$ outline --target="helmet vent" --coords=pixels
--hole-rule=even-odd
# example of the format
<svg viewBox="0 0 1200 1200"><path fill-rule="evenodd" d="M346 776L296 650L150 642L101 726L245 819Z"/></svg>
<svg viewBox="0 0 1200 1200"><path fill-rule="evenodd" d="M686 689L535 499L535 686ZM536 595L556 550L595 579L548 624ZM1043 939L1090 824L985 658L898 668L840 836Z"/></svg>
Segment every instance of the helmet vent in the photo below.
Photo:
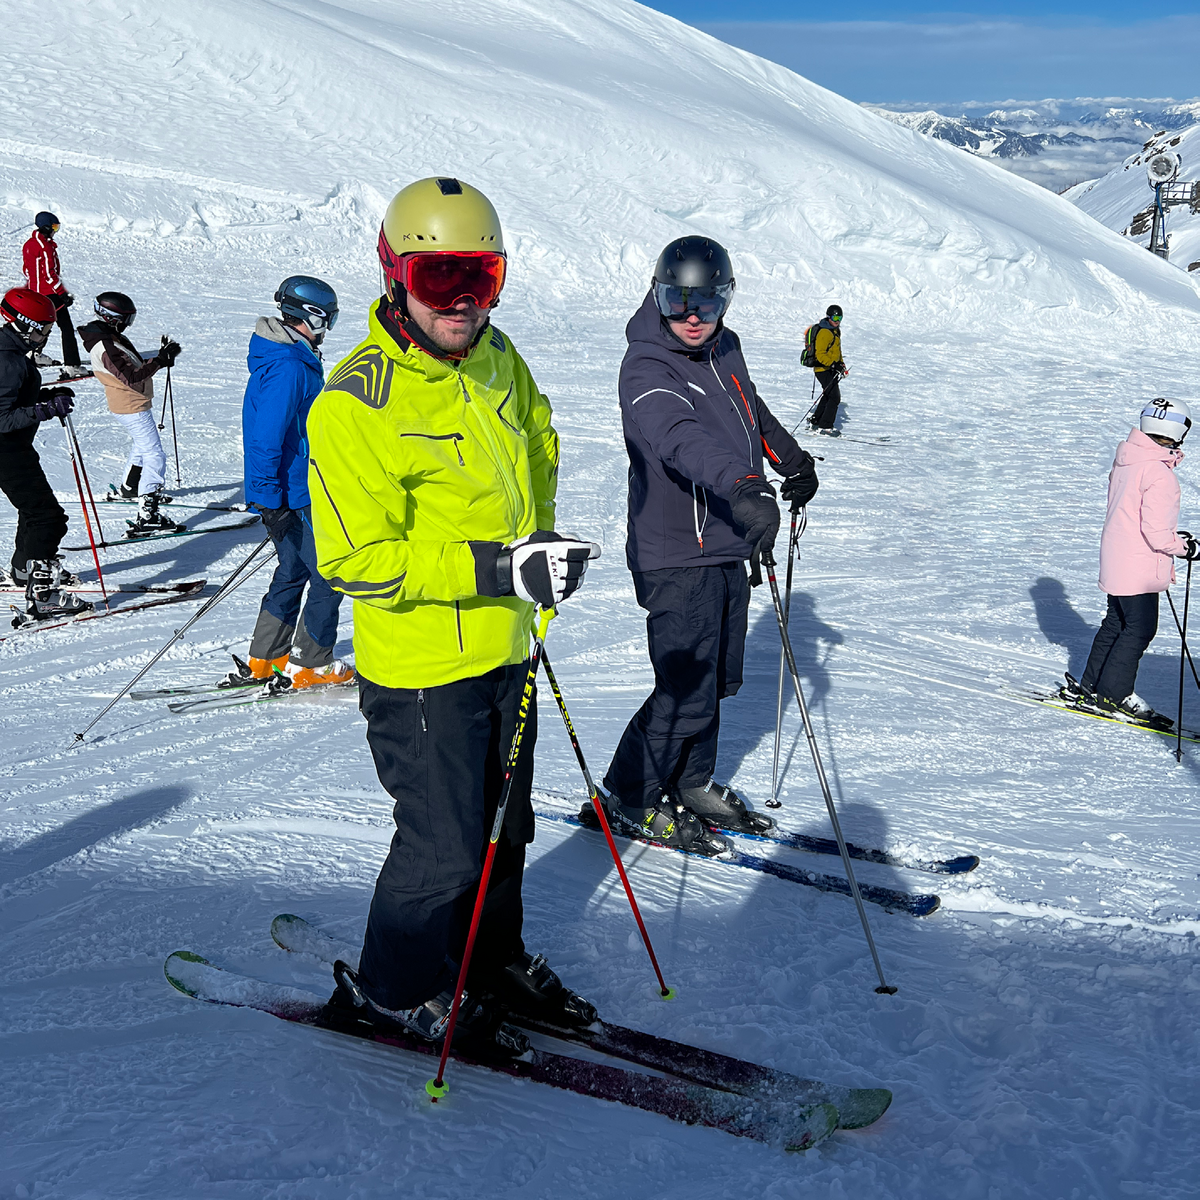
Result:
<svg viewBox="0 0 1200 1200"><path fill-rule="evenodd" d="M462 195L462 185L457 179L451 178L437 178L436 183L442 195Z"/></svg>

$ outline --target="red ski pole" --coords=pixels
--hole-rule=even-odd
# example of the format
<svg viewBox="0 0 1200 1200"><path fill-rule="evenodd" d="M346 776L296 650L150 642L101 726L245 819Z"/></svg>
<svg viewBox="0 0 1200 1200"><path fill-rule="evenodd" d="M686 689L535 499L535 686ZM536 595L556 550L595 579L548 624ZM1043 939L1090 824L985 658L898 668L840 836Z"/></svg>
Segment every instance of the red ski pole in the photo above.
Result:
<svg viewBox="0 0 1200 1200"><path fill-rule="evenodd" d="M436 1077L428 1081L425 1090L434 1102L447 1094L450 1089L443 1079L464 991L471 958L485 900L497 845L503 826L507 806L534 693L534 687L549 622L555 614L553 607L541 609L534 637L534 644L520 705L517 722L507 761L501 797L493 823L457 983Z"/></svg>
<svg viewBox="0 0 1200 1200"><path fill-rule="evenodd" d="M597 788L592 778L550 662L543 649L542 666L557 703L585 780L589 797L598 818L658 981L662 998L669 1000L675 998L676 992L666 984L622 861L614 841Z"/></svg>
<svg viewBox="0 0 1200 1200"><path fill-rule="evenodd" d="M70 414L66 418L66 423L78 457L78 461L96 525L96 529L101 543L105 542L104 536L86 467L80 444Z"/></svg>
<svg viewBox="0 0 1200 1200"><path fill-rule="evenodd" d="M108 599L98 555L96 540L92 528L84 495L83 485L72 442L70 431L67 424L68 418L60 417L60 423L63 428L67 443L67 451L72 465L84 519L102 593L106 608Z"/></svg>

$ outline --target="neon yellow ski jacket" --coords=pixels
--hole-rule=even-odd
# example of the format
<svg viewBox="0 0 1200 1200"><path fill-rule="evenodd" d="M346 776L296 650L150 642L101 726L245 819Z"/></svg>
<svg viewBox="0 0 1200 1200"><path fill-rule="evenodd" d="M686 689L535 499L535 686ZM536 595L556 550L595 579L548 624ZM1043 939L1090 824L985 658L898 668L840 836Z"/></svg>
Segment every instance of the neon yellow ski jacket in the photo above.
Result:
<svg viewBox="0 0 1200 1200"><path fill-rule="evenodd" d="M370 681L393 688L426 688L478 675L528 657L534 606L515 597L479 597L470 541L504 543L554 525L559 449L549 401L537 388L528 368L502 331L489 327L466 359L458 363L443 362L393 336L379 320L377 301L369 313L369 337L336 366L308 415L310 496L319 570L334 588L354 599L355 667Z"/></svg>

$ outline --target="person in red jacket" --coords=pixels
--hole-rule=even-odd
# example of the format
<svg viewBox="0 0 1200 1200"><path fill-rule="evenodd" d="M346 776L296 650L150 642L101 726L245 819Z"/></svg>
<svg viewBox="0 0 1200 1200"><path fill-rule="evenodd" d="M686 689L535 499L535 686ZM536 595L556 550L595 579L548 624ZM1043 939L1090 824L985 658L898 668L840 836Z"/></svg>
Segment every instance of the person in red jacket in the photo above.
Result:
<svg viewBox="0 0 1200 1200"><path fill-rule="evenodd" d="M54 238L60 226L57 216L44 210L35 217L35 230L23 246L23 268L29 289L50 298L56 309L56 322L61 333L63 362L67 367L79 367L81 363L80 353L69 311L75 297L62 284L60 262Z"/></svg>

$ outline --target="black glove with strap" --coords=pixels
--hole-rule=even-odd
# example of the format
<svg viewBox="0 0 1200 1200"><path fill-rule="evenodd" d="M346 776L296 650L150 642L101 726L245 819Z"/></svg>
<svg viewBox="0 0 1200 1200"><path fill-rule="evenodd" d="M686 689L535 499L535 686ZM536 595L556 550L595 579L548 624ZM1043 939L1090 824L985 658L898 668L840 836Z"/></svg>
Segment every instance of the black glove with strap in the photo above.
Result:
<svg viewBox="0 0 1200 1200"><path fill-rule="evenodd" d="M773 548L780 524L780 514L773 487L760 475L754 474L736 480L729 497L734 525L739 529L744 540L751 545L750 568L750 586L758 586L762 581L759 563L762 553Z"/></svg>
<svg viewBox="0 0 1200 1200"><path fill-rule="evenodd" d="M161 365L169 368L173 366L182 348L179 343L172 340L165 340L156 357Z"/></svg>
<svg viewBox="0 0 1200 1200"><path fill-rule="evenodd" d="M288 533L296 518L295 511L285 506L270 508L260 505L255 505L268 532L274 541L278 541Z"/></svg>
<svg viewBox="0 0 1200 1200"><path fill-rule="evenodd" d="M65 387L54 387L45 389L40 392L39 399L31 408L38 421L44 421L55 418L66 418L73 410L73 391Z"/></svg>
<svg viewBox="0 0 1200 1200"><path fill-rule="evenodd" d="M1195 561L1200 559L1200 543L1190 532L1181 530L1177 534L1185 542L1185 550L1183 554L1177 556L1189 561Z"/></svg>
<svg viewBox="0 0 1200 1200"><path fill-rule="evenodd" d="M790 505L793 511L797 511L812 500L819 488L819 482L816 472L814 459L808 452L801 450L802 462L798 470L785 479L780 490L781 499Z"/></svg>
<svg viewBox="0 0 1200 1200"><path fill-rule="evenodd" d="M582 583L589 561L601 556L601 547L595 543L549 531L538 531L507 545L491 542L469 542L475 560L477 593L482 596L499 597L513 595L546 608L554 606L574 593Z"/></svg>

